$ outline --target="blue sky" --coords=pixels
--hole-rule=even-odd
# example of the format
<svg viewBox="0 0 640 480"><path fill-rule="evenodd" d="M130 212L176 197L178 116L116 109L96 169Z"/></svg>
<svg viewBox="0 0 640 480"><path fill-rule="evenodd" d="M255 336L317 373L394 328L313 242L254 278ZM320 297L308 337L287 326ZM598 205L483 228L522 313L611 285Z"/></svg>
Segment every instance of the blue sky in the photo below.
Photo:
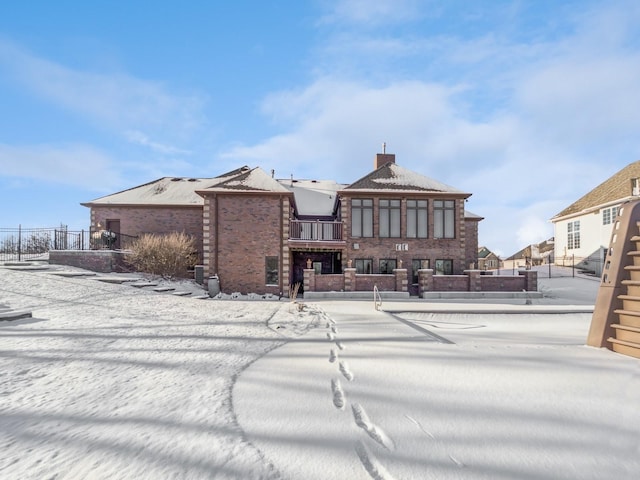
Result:
<svg viewBox="0 0 640 480"><path fill-rule="evenodd" d="M480 224L480 243L505 256L554 234L548 219L614 173L640 157L640 3L633 1L440 1L400 0L234 1L34 1L2 3L0 15L0 227L68 225L72 228L89 228L89 211L79 203L166 176L211 177L246 164L276 171L276 177L328 179L349 183L370 172L383 142L401 165L472 194L467 209L486 218Z"/></svg>

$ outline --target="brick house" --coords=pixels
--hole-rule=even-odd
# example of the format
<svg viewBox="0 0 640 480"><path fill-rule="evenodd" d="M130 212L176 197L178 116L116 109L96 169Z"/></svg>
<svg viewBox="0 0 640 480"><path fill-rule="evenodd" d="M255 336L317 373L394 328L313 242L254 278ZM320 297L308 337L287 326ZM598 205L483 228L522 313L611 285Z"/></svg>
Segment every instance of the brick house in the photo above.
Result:
<svg viewBox="0 0 640 480"><path fill-rule="evenodd" d="M147 232L161 233L176 230L193 234L201 244L205 278L217 273L223 292L286 293L289 285L303 282L305 270L313 270L317 280L316 289L340 290L345 269L352 268L363 277L361 288L367 288L366 275L388 276L398 269L407 269L409 293L418 293L418 269L433 269L436 275L462 275L465 270L476 267L478 248L478 224L483 218L465 211L465 201L471 195L397 165L393 154L376 154L372 172L349 185L328 181L276 179L259 168L243 167L215 178L199 179L164 179L83 204L91 208L92 225L117 219L123 232L135 234Z"/></svg>

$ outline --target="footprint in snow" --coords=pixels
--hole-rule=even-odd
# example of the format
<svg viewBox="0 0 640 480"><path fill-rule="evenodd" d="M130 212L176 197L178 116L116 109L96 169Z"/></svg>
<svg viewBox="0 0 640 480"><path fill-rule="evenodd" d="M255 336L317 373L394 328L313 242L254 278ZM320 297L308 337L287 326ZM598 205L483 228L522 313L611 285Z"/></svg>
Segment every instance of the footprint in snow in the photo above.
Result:
<svg viewBox="0 0 640 480"><path fill-rule="evenodd" d="M354 417L355 423L367 433L372 439L385 448L389 450L395 450L395 445L392 439L378 426L372 423L363 407L359 403L354 403L352 406L352 410Z"/></svg>
<svg viewBox="0 0 640 480"><path fill-rule="evenodd" d="M334 349L331 349L330 351L329 358L329 362L334 363L337 358L337 355Z"/></svg>
<svg viewBox="0 0 640 480"><path fill-rule="evenodd" d="M333 395L333 402L336 408L343 409L345 404L345 395L341 385L339 379L332 379L331 384L332 391Z"/></svg>
<svg viewBox="0 0 640 480"><path fill-rule="evenodd" d="M352 381L354 377L353 373L350 370L346 361L340 361L339 364L339 370L348 381Z"/></svg>

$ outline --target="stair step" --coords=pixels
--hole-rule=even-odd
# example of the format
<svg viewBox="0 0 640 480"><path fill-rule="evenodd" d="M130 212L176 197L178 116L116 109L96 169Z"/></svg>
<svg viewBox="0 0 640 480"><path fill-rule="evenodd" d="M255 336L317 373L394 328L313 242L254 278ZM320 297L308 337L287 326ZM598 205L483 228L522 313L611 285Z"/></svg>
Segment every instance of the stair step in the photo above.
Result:
<svg viewBox="0 0 640 480"><path fill-rule="evenodd" d="M626 326L636 327L640 327L640 312L620 309L617 309L613 312L618 315L619 324Z"/></svg>
<svg viewBox="0 0 640 480"><path fill-rule="evenodd" d="M622 308L625 310L636 311L640 311L640 296L630 295L618 295L618 299L622 301Z"/></svg>
<svg viewBox="0 0 640 480"><path fill-rule="evenodd" d="M615 338L618 340L630 342L640 345L640 328L628 326L617 324L610 325L615 329Z"/></svg>
<svg viewBox="0 0 640 480"><path fill-rule="evenodd" d="M637 358L640 358L640 343L629 342L610 337L607 341L611 343L612 347L615 352L630 356Z"/></svg>

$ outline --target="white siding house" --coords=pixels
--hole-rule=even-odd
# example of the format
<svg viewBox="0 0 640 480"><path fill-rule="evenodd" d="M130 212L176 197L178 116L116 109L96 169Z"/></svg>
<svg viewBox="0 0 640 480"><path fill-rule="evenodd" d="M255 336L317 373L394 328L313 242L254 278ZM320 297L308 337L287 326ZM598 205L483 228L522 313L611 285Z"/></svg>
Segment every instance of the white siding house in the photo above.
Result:
<svg viewBox="0 0 640 480"><path fill-rule="evenodd" d="M637 199L640 194L640 160L627 166L556 215L551 220L554 225L555 249L555 263L561 265L572 265L573 263L600 275L605 251L609 244L613 225L619 208L624 203L630 200Z"/></svg>

